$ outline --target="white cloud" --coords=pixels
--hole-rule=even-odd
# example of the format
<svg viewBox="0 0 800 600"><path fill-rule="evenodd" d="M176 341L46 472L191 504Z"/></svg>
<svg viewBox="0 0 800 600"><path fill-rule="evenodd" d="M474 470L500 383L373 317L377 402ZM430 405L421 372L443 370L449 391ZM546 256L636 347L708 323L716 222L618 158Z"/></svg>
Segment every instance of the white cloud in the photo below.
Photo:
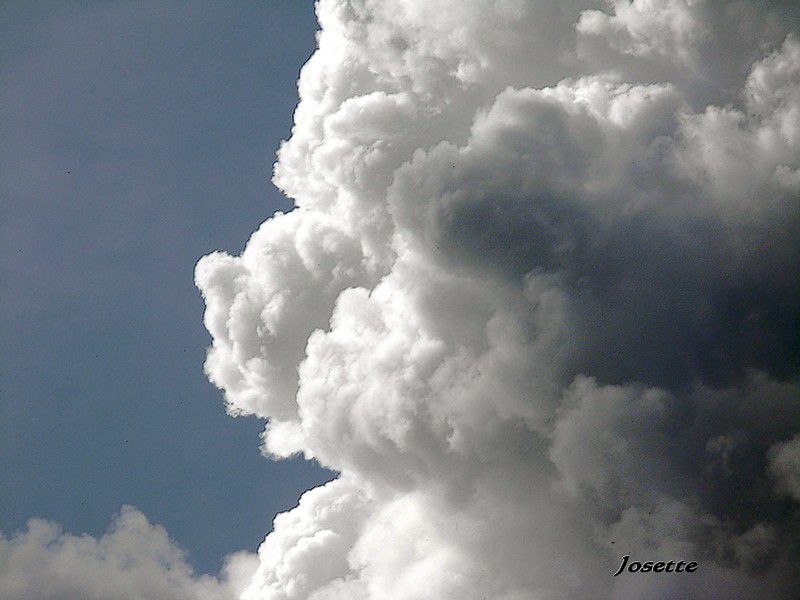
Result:
<svg viewBox="0 0 800 600"><path fill-rule="evenodd" d="M162 527L150 524L143 514L133 507L124 506L102 538L94 538L88 535L76 536L62 532L56 524L39 519L30 519L26 529L8 538L0 536L0 597L9 600L225 600L236 598L256 568L256 557L243 552L228 556L220 580L207 575L197 576L186 562L184 552L171 541Z"/></svg>
<svg viewBox="0 0 800 600"><path fill-rule="evenodd" d="M339 480L306 494L299 507L281 516L261 547L259 568L245 599L711 598L716 590L737 590L742 597L791 597L797 532L782 491L791 489L793 436L800 428L797 343L800 311L799 92L797 19L778 19L780 3L614 2L607 13L579 2L321 1L319 49L303 70L293 135L281 148L274 179L299 208L271 218L254 234L241 258L215 254L198 264L197 281L208 303L206 322L215 341L206 368L234 411L269 417L264 448L277 457L300 452L341 473ZM625 552L647 559L695 559L703 566L693 579L611 578Z"/></svg>

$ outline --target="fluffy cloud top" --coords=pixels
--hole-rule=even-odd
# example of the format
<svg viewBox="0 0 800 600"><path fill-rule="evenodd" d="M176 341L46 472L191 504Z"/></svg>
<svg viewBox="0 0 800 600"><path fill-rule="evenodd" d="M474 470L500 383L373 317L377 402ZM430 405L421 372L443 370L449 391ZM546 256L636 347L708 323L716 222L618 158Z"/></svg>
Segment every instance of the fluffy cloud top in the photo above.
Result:
<svg viewBox="0 0 800 600"><path fill-rule="evenodd" d="M254 557L243 552L227 557L221 580L208 576L195 576L185 560L183 551L170 540L162 527L149 523L142 513L130 506L124 506L104 535L98 539L87 535L77 536L63 533L57 525L40 519L30 519L26 531L18 532L9 539L0 536L0 597L9 600L230 600L234 599L254 570Z"/></svg>
<svg viewBox="0 0 800 600"><path fill-rule="evenodd" d="M231 412L268 417L264 448L277 458L300 452L341 473L339 479L306 495L296 509L280 517L260 549L260 566L242 597L246 599L639 598L790 597L797 585L797 433L800 428L800 261L800 47L797 12L781 3L619 1L603 6L582 2L321 0L319 49L302 71L293 136L280 149L274 180L298 206L263 223L239 258L215 253L199 262L196 280L207 302L206 324L214 339L205 368L224 392ZM698 560L698 572L680 577L611 577L623 553L645 560Z"/></svg>

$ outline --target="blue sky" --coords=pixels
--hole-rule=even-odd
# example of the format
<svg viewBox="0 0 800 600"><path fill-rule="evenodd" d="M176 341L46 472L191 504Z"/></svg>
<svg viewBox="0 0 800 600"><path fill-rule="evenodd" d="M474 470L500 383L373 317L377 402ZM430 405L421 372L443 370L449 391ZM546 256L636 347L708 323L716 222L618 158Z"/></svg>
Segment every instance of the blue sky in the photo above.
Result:
<svg viewBox="0 0 800 600"><path fill-rule="evenodd" d="M301 460L274 463L259 455L260 420L227 417L220 393L204 377L202 365L209 338L202 324L203 303L192 281L195 261L215 248L239 253L250 233L275 210L291 206L269 182L276 146L289 134L299 69L315 47L313 3L276 0L262 3L152 2L59 3L15 2L0 5L0 109L2 217L2 442L0 528L9 534L33 516L56 520L69 532L99 534L122 504L134 504L189 551L189 560L201 571L216 571L224 554L243 548L255 550L277 512L295 505L299 494L333 475Z"/></svg>

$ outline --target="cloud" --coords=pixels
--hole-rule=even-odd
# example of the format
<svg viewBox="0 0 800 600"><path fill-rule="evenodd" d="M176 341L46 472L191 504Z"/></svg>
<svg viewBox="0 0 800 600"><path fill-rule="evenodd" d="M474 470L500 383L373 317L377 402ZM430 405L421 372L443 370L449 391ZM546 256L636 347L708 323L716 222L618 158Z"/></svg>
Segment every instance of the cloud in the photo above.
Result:
<svg viewBox="0 0 800 600"><path fill-rule="evenodd" d="M300 453L339 473L338 479L305 493L296 508L277 517L256 558L233 558L221 581L193 577L164 533L128 508L102 540L64 536L38 522L6 544L13 569L3 585L40 585L43 598L61 588L106 594L94 574L106 568L120 587L159 586L145 593L214 598L237 592L244 600L417 599L501 600L671 598L791 598L798 585L797 435L800 430L800 31L800 16L780 3L702 2L582 2L321 0L319 47L302 71L293 134L280 148L274 181L297 205L291 213L276 213L254 233L240 257L214 252L197 263L196 281L206 301L205 324L214 339L204 368L224 393L230 413L268 418L263 449L276 458ZM612 577L625 553L639 560L696 560L700 566L693 575ZM26 580L26 563L48 577Z"/></svg>
<svg viewBox="0 0 800 600"><path fill-rule="evenodd" d="M306 494L297 508L279 517L259 552L260 565L243 599L416 598L713 598L721 591L744 598L790 598L797 582L796 434L800 428L800 261L800 88L798 15L778 3L616 2L603 9L578 3L321 1L319 47L301 73L294 131L279 153L274 180L298 206L263 223L239 258L215 252L198 263L196 280L207 302L206 324L214 340L205 369L225 393L230 412L268 417L263 448L275 457L303 454L340 473L338 480ZM624 553L646 560L697 560L702 567L689 577L611 577Z"/></svg>
<svg viewBox="0 0 800 600"><path fill-rule="evenodd" d="M242 551L227 557L220 580L207 575L197 576L186 562L184 553L167 535L162 527L152 524L135 507L125 506L112 522L107 532L99 539L88 535L76 536L62 532L56 524L39 519L30 519L26 529L8 538L0 537L0 596L9 600L113 600L225 600L235 598L253 572L255 558Z"/></svg>
<svg viewBox="0 0 800 600"><path fill-rule="evenodd" d="M788 441L776 444L771 450L770 459L770 466L777 481L779 490L784 492L797 500L800 500L800 434L797 434Z"/></svg>

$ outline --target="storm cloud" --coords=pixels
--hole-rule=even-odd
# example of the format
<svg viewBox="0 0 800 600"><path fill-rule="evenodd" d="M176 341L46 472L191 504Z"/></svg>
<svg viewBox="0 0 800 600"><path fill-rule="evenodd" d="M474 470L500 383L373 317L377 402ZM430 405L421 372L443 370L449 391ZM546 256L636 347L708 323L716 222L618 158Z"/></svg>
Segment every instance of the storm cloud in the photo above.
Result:
<svg viewBox="0 0 800 600"><path fill-rule="evenodd" d="M278 458L301 453L340 473L338 480L305 495L296 509L279 516L259 552L260 566L242 598L651 598L788 597L797 584L797 432L800 427L798 328L800 313L800 47L797 9L784 3L618 1L601 6L570 2L321 1L319 47L301 73L293 136L280 149L274 181L297 206L264 222L239 257L213 253L198 263L196 280L207 302L206 324L214 340L205 369L225 392L230 412L268 417L264 450ZM649 560L697 560L702 568L685 577L611 577L623 553Z"/></svg>

